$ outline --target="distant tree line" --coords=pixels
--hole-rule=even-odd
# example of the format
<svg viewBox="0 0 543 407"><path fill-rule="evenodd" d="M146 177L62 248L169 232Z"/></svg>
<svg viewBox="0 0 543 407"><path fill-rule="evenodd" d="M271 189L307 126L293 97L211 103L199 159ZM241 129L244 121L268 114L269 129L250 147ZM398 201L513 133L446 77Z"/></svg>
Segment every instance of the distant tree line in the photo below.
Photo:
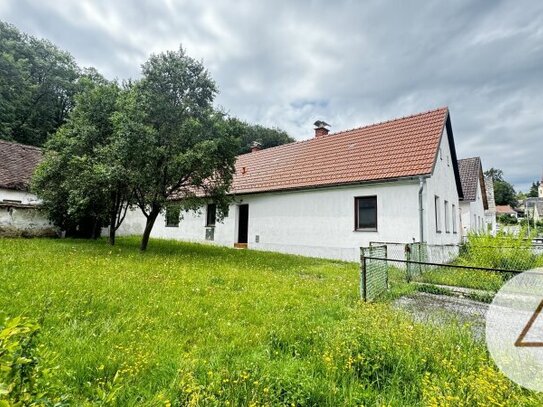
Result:
<svg viewBox="0 0 543 407"><path fill-rule="evenodd" d="M218 89L209 73L201 63L188 56L183 49L152 55L142 67L142 79L121 83L106 80L96 69L80 69L70 54L60 50L49 42L26 35L10 25L0 21L0 138L44 147L44 159L34 174L32 187L41 199L51 221L72 236L98 237L103 226L109 226L109 243L115 244L115 235L129 209L138 207L147 219L140 249L146 250L153 226L158 216L168 206L176 204L180 216L184 210L197 210L206 202L213 201L217 206L217 217L224 216L230 200L228 193L233 176L236 156L249 150L251 144L257 140L263 149L294 141L284 131L247 123L226 115L212 105Z"/></svg>
<svg viewBox="0 0 543 407"><path fill-rule="evenodd" d="M36 38L20 31L13 25L0 21L0 139L38 146L42 146L66 121L76 102L76 97L89 85L89 81L99 83L107 82L95 68L80 68L71 54L60 49L48 40ZM237 119L231 119L236 121L237 130L236 136L239 140L239 154L248 152L253 142L259 142L262 148L268 148L295 141L284 131L277 128L268 128L260 125L250 124Z"/></svg>
<svg viewBox="0 0 543 407"><path fill-rule="evenodd" d="M503 171L499 169L492 168L484 172L485 176L492 179L493 183L494 191L494 200L497 205L509 205L512 207L518 206L518 202L517 195L512 184L505 180Z"/></svg>

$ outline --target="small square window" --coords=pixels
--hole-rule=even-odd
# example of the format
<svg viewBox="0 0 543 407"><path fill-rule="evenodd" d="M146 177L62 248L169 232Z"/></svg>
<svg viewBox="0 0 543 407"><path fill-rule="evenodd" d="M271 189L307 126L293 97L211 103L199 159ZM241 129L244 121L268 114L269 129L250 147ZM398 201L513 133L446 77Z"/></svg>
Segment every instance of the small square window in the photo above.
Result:
<svg viewBox="0 0 543 407"><path fill-rule="evenodd" d="M364 197L355 197L355 230L362 231L377 231L377 196L368 196Z"/></svg>
<svg viewBox="0 0 543 407"><path fill-rule="evenodd" d="M216 223L216 204L212 203L214 204L209 204L207 205L206 218L206 226L209 227L214 227Z"/></svg>

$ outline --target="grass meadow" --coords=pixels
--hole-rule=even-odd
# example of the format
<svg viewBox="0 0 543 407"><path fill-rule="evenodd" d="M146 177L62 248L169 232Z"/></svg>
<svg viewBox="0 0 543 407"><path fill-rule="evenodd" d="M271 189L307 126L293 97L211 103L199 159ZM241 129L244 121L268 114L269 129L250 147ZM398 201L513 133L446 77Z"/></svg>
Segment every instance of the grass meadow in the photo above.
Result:
<svg viewBox="0 0 543 407"><path fill-rule="evenodd" d="M48 372L43 399L71 405L143 405L158 406L181 405L397 406L480 405L542 405L543 397L517 387L496 370L483 345L472 338L467 327L457 326L442 328L415 323L408 315L392 308L386 300L368 305L358 301L358 264L152 239L147 253L139 253L137 239L122 237L114 248L102 241L25 239L0 239L0 313L10 318L22 316L42 326L36 339L39 365Z"/></svg>

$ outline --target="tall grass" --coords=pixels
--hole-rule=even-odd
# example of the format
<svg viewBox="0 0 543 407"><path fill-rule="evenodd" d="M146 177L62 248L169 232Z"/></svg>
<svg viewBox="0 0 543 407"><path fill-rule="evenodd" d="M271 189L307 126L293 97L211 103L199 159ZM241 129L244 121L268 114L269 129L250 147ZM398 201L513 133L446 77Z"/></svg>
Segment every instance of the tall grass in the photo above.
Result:
<svg viewBox="0 0 543 407"><path fill-rule="evenodd" d="M543 256L535 254L533 250L531 241L535 234L528 234L527 229L523 228L518 235L511 234L501 231L495 235L470 233L467 242L462 250L458 260L458 264L467 265L477 267L484 267L511 270L518 270L522 271L537 267L543 266Z"/></svg>
<svg viewBox="0 0 543 407"><path fill-rule="evenodd" d="M0 240L0 310L11 316L21 315L42 322L37 339L44 353L52 359L39 362L59 367L55 371L63 387L56 390L72 405L399 405L542 405L543 396L519 389L496 370L482 344L474 340L467 329L454 326L438 329L413 322L408 315L394 309L386 303L364 304L358 301L358 264L155 240L147 253L139 253L137 239L124 238L112 249L101 241L51 240Z"/></svg>
<svg viewBox="0 0 543 407"><path fill-rule="evenodd" d="M504 283L515 275L503 270L522 271L543 266L543 256L534 252L531 242L531 237L524 228L520 234L516 235L500 232L495 236L471 233L468 237L467 243L461 248L459 257L451 264L473 267L476 269L463 269L445 266L428 268L420 277L423 282L480 289L491 291L498 291ZM484 270L478 270L477 267L497 269L502 271L493 272Z"/></svg>

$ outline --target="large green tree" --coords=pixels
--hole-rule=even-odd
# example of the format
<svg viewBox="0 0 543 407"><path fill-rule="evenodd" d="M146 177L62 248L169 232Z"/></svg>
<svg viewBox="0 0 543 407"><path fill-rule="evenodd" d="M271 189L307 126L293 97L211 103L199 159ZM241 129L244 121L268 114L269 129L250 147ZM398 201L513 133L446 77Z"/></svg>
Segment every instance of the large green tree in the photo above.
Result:
<svg viewBox="0 0 543 407"><path fill-rule="evenodd" d="M508 182L504 179L503 171L499 169L492 168L484 172L485 176L492 178L494 187L494 197L496 205L509 205L515 208L518 204L517 196L515 191L513 185Z"/></svg>
<svg viewBox="0 0 543 407"><path fill-rule="evenodd" d="M539 195L539 190L538 190L540 183L538 180L537 182L533 182L527 195L529 197L538 197Z"/></svg>
<svg viewBox="0 0 543 407"><path fill-rule="evenodd" d="M109 225L110 243L114 244L116 230L121 224L132 197L131 177L126 165L135 153L131 148L127 148L123 140L116 137L113 119L118 106L121 91L116 83L110 83L94 73L81 81L82 92L76 97L76 104L66 124L62 126L46 144L44 160L37 169L33 182L34 189L42 199L50 218L56 225L69 232L77 231L84 236L92 235L96 237L103 225Z"/></svg>
<svg viewBox="0 0 543 407"><path fill-rule="evenodd" d="M73 106L74 96L78 89L78 80L81 71L70 54L59 49L47 40L39 39L22 33L13 26L0 21L0 138L39 146L65 122L68 113Z"/></svg>
<svg viewBox="0 0 543 407"><path fill-rule="evenodd" d="M250 124L235 118L231 120L231 125L235 127L236 136L240 139L240 146L239 153L241 154L249 152L254 142L258 142L262 149L273 147L296 141L284 131L277 128L270 128L259 125Z"/></svg>
<svg viewBox="0 0 543 407"><path fill-rule="evenodd" d="M141 243L141 249L145 250L156 219L174 197L183 209L197 209L203 202L211 200L216 203L220 218L228 208L227 194L233 176L235 160L239 145L233 134L235 126L220 113L214 110L212 104L217 91L214 81L201 63L190 58L181 47L178 51L172 51L152 56L142 67L142 79L133 86L115 119L118 133L139 152L138 159L132 162L139 172L135 187L135 199L147 220Z"/></svg>

